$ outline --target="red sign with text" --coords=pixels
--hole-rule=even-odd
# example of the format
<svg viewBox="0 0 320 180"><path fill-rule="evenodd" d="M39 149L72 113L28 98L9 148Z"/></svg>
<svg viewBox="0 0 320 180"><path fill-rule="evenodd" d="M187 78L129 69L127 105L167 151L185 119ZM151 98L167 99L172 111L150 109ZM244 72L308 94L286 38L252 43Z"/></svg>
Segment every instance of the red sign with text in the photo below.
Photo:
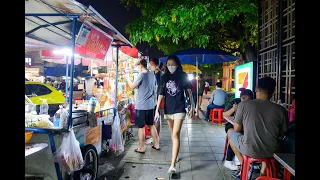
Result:
<svg viewBox="0 0 320 180"><path fill-rule="evenodd" d="M75 50L78 54L86 56L90 58L92 58L104 61L108 50L110 46L113 41L113 37L109 35L105 32L101 30L89 22L85 21L82 25L77 38Z"/></svg>

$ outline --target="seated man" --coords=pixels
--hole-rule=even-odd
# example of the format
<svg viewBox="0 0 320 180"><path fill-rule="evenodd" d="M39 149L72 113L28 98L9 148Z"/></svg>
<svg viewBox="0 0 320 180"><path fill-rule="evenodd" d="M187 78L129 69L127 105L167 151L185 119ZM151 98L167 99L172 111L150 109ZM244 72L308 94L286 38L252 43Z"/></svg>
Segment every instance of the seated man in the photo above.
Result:
<svg viewBox="0 0 320 180"><path fill-rule="evenodd" d="M253 93L250 89L240 88L239 91L241 91L240 96L240 98L235 98L231 100L225 109L223 113L223 116L234 116L236 112L237 107L240 102L253 99ZM233 159L235 155L229 144L227 151L226 158L226 159L224 163L224 166L229 169L234 171L239 169L238 168L238 167L233 160ZM234 126L229 122L228 121L225 125L225 130L227 134L228 132L229 131L234 130Z"/></svg>
<svg viewBox="0 0 320 180"><path fill-rule="evenodd" d="M216 108L224 108L225 103L228 101L228 97L227 93L223 90L221 89L222 87L222 82L217 82L216 85L216 90L214 90L211 97L209 101L209 105L207 106L206 117L205 115L205 120L209 121L210 110Z"/></svg>
<svg viewBox="0 0 320 180"><path fill-rule="evenodd" d="M234 130L228 132L231 147L239 160L242 164L242 153L247 156L254 158L271 158L275 152L279 152L280 142L288 128L289 123L288 118L288 114L285 108L270 101L270 100L274 93L276 84L275 80L269 77L265 77L258 80L258 84L256 88L256 95L257 99L249 101L245 101L240 103L237 108L237 112L235 117ZM265 163L262 163L261 175L265 175ZM244 135L241 131L245 131ZM238 178L240 174L238 173Z"/></svg>

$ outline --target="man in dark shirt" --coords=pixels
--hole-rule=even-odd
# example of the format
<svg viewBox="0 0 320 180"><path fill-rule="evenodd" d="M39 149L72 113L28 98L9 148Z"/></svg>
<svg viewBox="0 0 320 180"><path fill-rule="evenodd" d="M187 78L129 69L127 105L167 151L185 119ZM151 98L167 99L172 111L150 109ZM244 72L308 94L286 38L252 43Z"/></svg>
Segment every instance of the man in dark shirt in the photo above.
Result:
<svg viewBox="0 0 320 180"><path fill-rule="evenodd" d="M275 80L269 77L264 77L258 80L258 84L256 88L256 95L257 99L249 101L242 102L238 105L234 123L234 130L229 131L228 135L230 140L230 144L235 154L242 164L242 154L254 158L272 158L274 153L279 151L280 146L280 142L288 128L289 123L287 110L283 107L270 101L270 100L274 93L276 84ZM261 174L265 175L265 163L262 163ZM241 131L245 131L244 135Z"/></svg>
<svg viewBox="0 0 320 180"><path fill-rule="evenodd" d="M160 87L160 82L161 76L162 74L160 70L162 65L162 62L159 66L159 59L157 58L151 58L149 62L151 67L151 71L154 72L156 79L157 84L156 85L156 93L157 91L156 99L157 101L159 94L160 90L159 85ZM155 126L157 130L158 136L160 139L161 122L161 118L163 115L163 114L162 110L158 110L160 111L159 114L161 115L157 121L156 123L155 121ZM153 140L154 139L150 138L148 140L147 138L146 144L149 144L153 142ZM155 109L156 111L156 106Z"/></svg>

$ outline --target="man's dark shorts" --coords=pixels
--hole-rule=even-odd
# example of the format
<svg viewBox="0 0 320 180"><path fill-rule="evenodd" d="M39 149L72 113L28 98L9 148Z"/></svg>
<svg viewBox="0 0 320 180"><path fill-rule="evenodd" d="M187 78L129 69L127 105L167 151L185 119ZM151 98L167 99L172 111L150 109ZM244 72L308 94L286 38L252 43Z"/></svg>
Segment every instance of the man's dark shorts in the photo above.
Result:
<svg viewBox="0 0 320 180"><path fill-rule="evenodd" d="M142 128L146 125L154 125L154 109L150 109L152 110L136 110L136 115L135 124L138 128Z"/></svg>

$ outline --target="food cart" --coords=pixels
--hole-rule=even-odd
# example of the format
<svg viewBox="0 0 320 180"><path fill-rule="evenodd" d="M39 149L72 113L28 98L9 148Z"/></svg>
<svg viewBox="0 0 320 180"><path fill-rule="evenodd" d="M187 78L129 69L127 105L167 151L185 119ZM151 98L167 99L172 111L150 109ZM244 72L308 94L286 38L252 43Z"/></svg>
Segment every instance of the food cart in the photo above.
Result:
<svg viewBox="0 0 320 180"><path fill-rule="evenodd" d="M56 145L60 144L64 133L68 133L70 127L74 130L76 137L80 144L84 161L84 167L80 170L70 174L73 179L79 179L84 175L90 173L92 179L96 179L98 170L98 157L101 152L102 132L102 126L106 121L99 121L100 117L112 117L113 120L117 113L116 106L117 102L119 71L118 61L119 49L123 46L132 46L132 44L127 40L106 20L90 6L86 7L77 2L71 2L63 0L47 1L25 1L26 9L25 19L26 17L26 27L28 22L33 24L33 28L26 28L26 37L58 46L69 47L71 39L71 53L70 58L71 62L70 75L70 89L69 93L68 115L68 129L54 128L25 127L25 129L30 139L30 134L33 136L30 142L28 152L25 157L33 155L34 162L26 158L26 164L30 165L33 164L38 165L28 169L26 166L26 171L32 169L33 172L44 171L49 172L45 175L47 179L56 179L61 180L65 177L70 176L66 173L62 173L60 169L59 163L55 162L53 168L53 162L52 154L56 152ZM89 113L83 110L74 110L73 99L73 90L74 68L75 53L82 51L76 48L79 48L79 44L76 45L77 23L91 22L103 27L103 31L99 28L94 29L102 32L108 32L107 34L113 38L110 44L116 49L115 70L115 90L114 103L95 113L93 118L97 119L96 124L91 126L88 120ZM34 155L37 152L44 151L49 145L51 150L50 154L41 153ZM66 8L63 12L59 9L55 8L57 4ZM69 27L68 24L72 24L72 30L70 34L65 30ZM56 176L50 174L51 168L55 169ZM43 143L32 144L38 140L43 140ZM83 32L80 28L80 36L83 37ZM27 98L25 103L32 103ZM45 33L38 33L45 30ZM106 51L109 47L104 47ZM79 43L79 35L77 42ZM118 43L113 43L115 41Z"/></svg>

